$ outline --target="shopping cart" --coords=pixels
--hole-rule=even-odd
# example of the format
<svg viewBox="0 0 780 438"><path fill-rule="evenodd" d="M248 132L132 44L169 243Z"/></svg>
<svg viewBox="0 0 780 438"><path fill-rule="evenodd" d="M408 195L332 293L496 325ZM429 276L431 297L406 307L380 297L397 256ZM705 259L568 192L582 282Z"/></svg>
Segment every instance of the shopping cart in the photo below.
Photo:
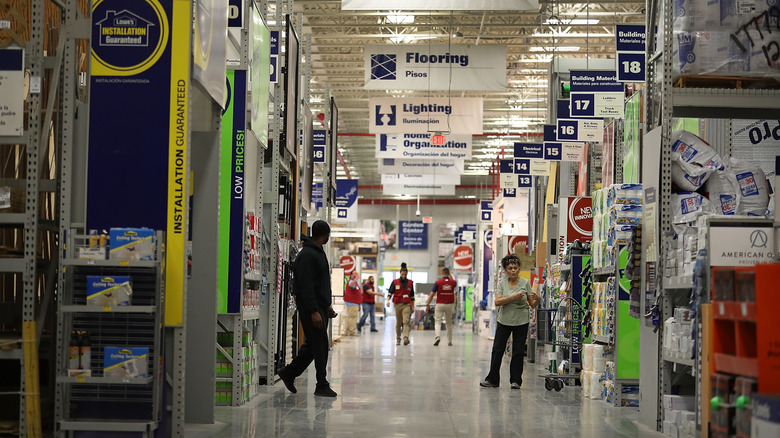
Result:
<svg viewBox="0 0 780 438"><path fill-rule="evenodd" d="M550 390L561 391L565 385L580 385L579 375L582 334L581 322L583 311L581 304L567 296L559 304L557 308L547 309L539 309L538 313L539 321L539 334L538 339L543 339L545 343L553 346L553 352L548 353L549 367L549 373L538 375L545 379L545 389Z"/></svg>

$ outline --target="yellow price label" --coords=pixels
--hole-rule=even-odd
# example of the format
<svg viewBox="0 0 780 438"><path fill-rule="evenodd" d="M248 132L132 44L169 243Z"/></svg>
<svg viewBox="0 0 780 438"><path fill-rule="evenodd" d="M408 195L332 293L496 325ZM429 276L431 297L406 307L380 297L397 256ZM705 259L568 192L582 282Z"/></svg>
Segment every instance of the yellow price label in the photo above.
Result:
<svg viewBox="0 0 780 438"><path fill-rule="evenodd" d="M103 309L103 311L108 312L112 311L112 307L110 306L104 306Z"/></svg>
<svg viewBox="0 0 780 438"><path fill-rule="evenodd" d="M120 262L120 266L129 266L129 261L127 260L121 260Z"/></svg>
<svg viewBox="0 0 780 438"><path fill-rule="evenodd" d="M84 381L85 383L85 376L81 375L80 375L76 377L77 382L83 383Z"/></svg>

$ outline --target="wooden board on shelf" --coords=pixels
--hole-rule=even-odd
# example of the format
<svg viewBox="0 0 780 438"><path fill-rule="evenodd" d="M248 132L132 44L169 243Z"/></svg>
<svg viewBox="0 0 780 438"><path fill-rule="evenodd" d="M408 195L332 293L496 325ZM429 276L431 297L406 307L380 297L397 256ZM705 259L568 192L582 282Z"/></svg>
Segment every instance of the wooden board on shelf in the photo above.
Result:
<svg viewBox="0 0 780 438"><path fill-rule="evenodd" d="M714 88L737 89L771 89L780 88L780 82L772 78L752 77L720 76L712 75L683 75L678 77L674 84L674 88Z"/></svg>

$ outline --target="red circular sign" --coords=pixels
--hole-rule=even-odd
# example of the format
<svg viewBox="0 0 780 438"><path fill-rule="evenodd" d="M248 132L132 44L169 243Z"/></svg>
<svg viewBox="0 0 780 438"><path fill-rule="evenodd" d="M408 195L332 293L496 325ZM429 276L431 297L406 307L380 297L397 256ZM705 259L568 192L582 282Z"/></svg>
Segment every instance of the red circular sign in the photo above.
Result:
<svg viewBox="0 0 780 438"><path fill-rule="evenodd" d="M527 245L528 241L528 237L526 236L509 236L507 251L508 251L508 255L510 254L514 254L515 252L515 246L520 243Z"/></svg>
<svg viewBox="0 0 780 438"><path fill-rule="evenodd" d="M467 246L456 246L454 250L454 268L456 269L467 270L471 269L473 261L473 251L471 246Z"/></svg>
<svg viewBox="0 0 780 438"><path fill-rule="evenodd" d="M342 256L340 259L339 263L342 268L348 273L353 271L355 269L356 265L356 261L354 257L352 256Z"/></svg>
<svg viewBox="0 0 780 438"><path fill-rule="evenodd" d="M592 212L591 198L580 197L571 199L568 213L569 217L570 231L574 231L574 235L569 235L567 239L569 241L579 238L579 239L588 238L592 236L593 221Z"/></svg>

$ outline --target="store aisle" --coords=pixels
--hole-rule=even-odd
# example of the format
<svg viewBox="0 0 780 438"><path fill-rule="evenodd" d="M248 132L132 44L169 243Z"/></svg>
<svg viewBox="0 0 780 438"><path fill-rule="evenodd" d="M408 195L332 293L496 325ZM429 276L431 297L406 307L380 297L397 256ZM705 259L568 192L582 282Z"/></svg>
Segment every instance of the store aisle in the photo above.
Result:
<svg viewBox="0 0 780 438"><path fill-rule="evenodd" d="M296 381L298 394L290 394L280 381L272 387L261 387L259 395L245 406L238 408L217 408L217 424L210 426L187 425L187 438L272 436L295 437L360 437L379 436L442 437L660 437L664 436L637 424L638 408L612 408L599 400L582 400L578 387L567 387L558 393L544 390L543 379L536 377L543 369L533 364L526 364L522 390L510 390L508 379L508 356L502 367L502 386L498 388L481 388L477 385L487 372L492 341L473 335L469 329L456 329L453 346L433 346L434 331L413 331L409 346L395 346L394 321L393 317L377 322L379 333L370 333L365 326L362 336L346 338L334 346L329 363L329 377L332 387L340 395L334 399L314 396L314 366Z"/></svg>

